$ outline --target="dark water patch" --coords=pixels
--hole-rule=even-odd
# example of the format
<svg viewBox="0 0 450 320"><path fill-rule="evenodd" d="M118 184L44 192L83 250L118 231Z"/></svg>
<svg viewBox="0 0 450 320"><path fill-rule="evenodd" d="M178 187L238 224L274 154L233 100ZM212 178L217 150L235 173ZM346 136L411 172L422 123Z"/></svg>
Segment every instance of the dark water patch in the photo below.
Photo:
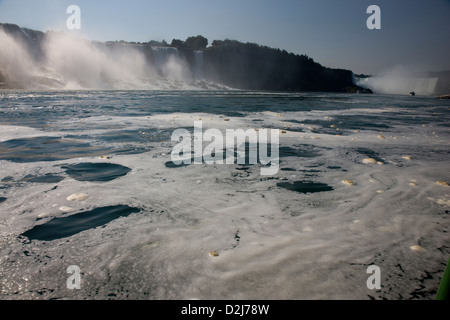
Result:
<svg viewBox="0 0 450 320"><path fill-rule="evenodd" d="M290 120L285 120L285 122L295 123L298 124L302 124L303 122L293 119L288 119Z"/></svg>
<svg viewBox="0 0 450 320"><path fill-rule="evenodd" d="M306 125L315 125L323 127L320 132L327 131L328 133L332 132L339 135L339 131L329 127L333 124L338 128L342 130L376 130L387 129L391 127L385 123L387 120L373 115L367 115L363 116L357 115L335 115L334 119L324 120L320 120L316 119L314 120L306 119L302 122Z"/></svg>
<svg viewBox="0 0 450 320"><path fill-rule="evenodd" d="M129 130L123 130L111 131L99 135L95 135L95 138L109 143L110 142L116 143L119 142L131 142L129 143L139 142L143 143L148 141L153 142L157 142L170 141L173 130L168 129L144 128L143 129Z"/></svg>
<svg viewBox="0 0 450 320"><path fill-rule="evenodd" d="M64 177L52 174L46 174L43 176L38 176L28 175L21 179L22 182L41 183L58 183L64 179Z"/></svg>
<svg viewBox="0 0 450 320"><path fill-rule="evenodd" d="M325 163L315 163L317 164L313 164L305 166L305 167L310 168L317 168L325 165L323 164Z"/></svg>
<svg viewBox="0 0 450 320"><path fill-rule="evenodd" d="M49 190L48 190L43 193L48 193L48 192L56 190L58 187L59 186L55 186Z"/></svg>
<svg viewBox="0 0 450 320"><path fill-rule="evenodd" d="M82 134L84 135L68 134L67 134L63 136L65 139L78 140L90 140L92 139L92 135ZM64 131L63 129L62 131Z"/></svg>
<svg viewBox="0 0 450 320"><path fill-rule="evenodd" d="M78 163L80 164L69 165L65 165L60 168L65 169L67 174L71 177L79 181L103 182L110 181L125 175L132 170L127 167L121 165L109 163Z"/></svg>
<svg viewBox="0 0 450 320"><path fill-rule="evenodd" d="M329 166L326 168L333 170L340 170L341 168L343 172L347 172L349 170L345 169L342 169L343 168L339 166Z"/></svg>
<svg viewBox="0 0 450 320"><path fill-rule="evenodd" d="M277 183L277 186L286 189L290 191L293 191L301 193L312 193L319 192L332 191L333 189L332 187L326 184L309 181L296 181L292 183L288 182L283 182Z"/></svg>
<svg viewBox="0 0 450 320"><path fill-rule="evenodd" d="M8 177L4 177L1 181L2 182L10 182L14 180L14 178L10 176L6 176Z"/></svg>
<svg viewBox="0 0 450 320"><path fill-rule="evenodd" d="M8 199L4 197L0 197L0 203L2 203L6 201Z"/></svg>
<svg viewBox="0 0 450 320"><path fill-rule="evenodd" d="M367 115L363 116L359 115L335 115L335 123L339 128L351 130L357 130L355 129L364 130L377 130L388 129L392 127L386 123L392 123L391 119L390 119L385 116Z"/></svg>
<svg viewBox="0 0 450 320"><path fill-rule="evenodd" d="M297 132L304 132L303 128L297 127L282 127L284 128L280 129L280 131L284 131Z"/></svg>
<svg viewBox="0 0 450 320"><path fill-rule="evenodd" d="M305 145L301 146L295 146L296 148L291 147L287 146L280 146L279 149L279 156L282 157L299 157L310 158L317 157L321 155L322 154L312 147L310 146Z"/></svg>
<svg viewBox="0 0 450 320"><path fill-rule="evenodd" d="M193 161L193 159L192 158L189 162L185 163L186 162L181 162L180 164L176 164L172 161L169 161L165 163L165 166L168 168L176 168L189 166Z"/></svg>
<svg viewBox="0 0 450 320"><path fill-rule="evenodd" d="M149 151L153 147L145 146L137 146L133 143L129 145L117 146L94 145L78 139L55 137L35 137L31 138L14 139L2 142L0 142L0 160L6 160L14 162L22 163L42 161L55 161L86 157L94 157L99 156L113 152L115 154L137 154ZM143 143L148 142L148 137L141 139ZM79 136L71 136L73 137L80 138Z"/></svg>
<svg viewBox="0 0 450 320"><path fill-rule="evenodd" d="M294 171L295 173L296 169L290 168L282 168L279 170L284 171L291 171L289 172Z"/></svg>
<svg viewBox="0 0 450 320"><path fill-rule="evenodd" d="M130 207L126 205L119 205L115 206L102 207L89 211L82 212L67 217L55 218L41 225L36 226L22 234L24 236L32 240L37 240L50 241L65 238L87 230L102 226L118 218L127 216L134 213L140 212L141 210L137 208Z"/></svg>
<svg viewBox="0 0 450 320"><path fill-rule="evenodd" d="M322 134L333 135L342 136L344 135L344 131L342 130L337 130L334 128L319 128L321 129L317 129L311 130L312 133L317 134Z"/></svg>
<svg viewBox="0 0 450 320"><path fill-rule="evenodd" d="M20 163L42 161L53 161L64 160L72 158L83 157L103 154L107 149L104 148L91 146L89 143L57 137L34 137L30 138L25 138L8 140L0 143L0 160L6 160Z"/></svg>
<svg viewBox="0 0 450 320"><path fill-rule="evenodd" d="M320 127L311 126L310 131L311 129L311 133L318 134L336 135L340 136L344 135L345 130L340 127L336 126L337 127L333 127L328 123L321 123L324 121L320 120L316 120L312 121L307 121L304 123L318 125L322 126Z"/></svg>
<svg viewBox="0 0 450 320"><path fill-rule="evenodd" d="M323 109L329 107L321 102L322 98L305 94L288 93L284 94L276 93L272 94L268 93L238 91L234 92L230 91L216 91L212 90L205 92L180 92L173 94L167 94L165 91L163 96L158 96L152 93L152 97L145 97L148 93L138 93L139 101L127 107L127 112L132 108L137 111L139 109L148 114L149 110L153 112L162 110L165 113L173 113L182 111L188 113L196 113L199 111L214 114L220 114L226 116L240 117L245 116L249 113L268 111L274 112L291 111L306 111L319 108ZM344 106L348 109L348 103ZM128 102L129 97L125 97ZM163 104L164 108L160 108Z"/></svg>
<svg viewBox="0 0 450 320"><path fill-rule="evenodd" d="M447 121L447 122L436 123L437 126L444 127L448 127L446 128L450 127L450 122Z"/></svg>

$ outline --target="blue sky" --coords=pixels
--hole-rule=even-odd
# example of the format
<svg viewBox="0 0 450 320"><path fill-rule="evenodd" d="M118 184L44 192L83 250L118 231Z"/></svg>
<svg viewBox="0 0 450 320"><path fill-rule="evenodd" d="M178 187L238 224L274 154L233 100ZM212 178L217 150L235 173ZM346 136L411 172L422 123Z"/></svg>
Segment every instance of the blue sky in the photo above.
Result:
<svg viewBox="0 0 450 320"><path fill-rule="evenodd" d="M306 54L324 66L349 69L357 73L375 74L400 66L422 71L450 70L450 0L237 0L129 0L125 1L89 0L0 0L0 22L14 23L24 27L45 31L52 29L78 33L91 40L123 40L143 42L150 40L165 40L170 43L173 38L184 40L188 37L200 34L211 40L234 39L245 42L253 42L299 54ZM81 9L82 28L79 32L66 29L66 7L76 3ZM381 8L381 30L369 30L366 26L366 21L369 16L366 12L367 7L374 4Z"/></svg>

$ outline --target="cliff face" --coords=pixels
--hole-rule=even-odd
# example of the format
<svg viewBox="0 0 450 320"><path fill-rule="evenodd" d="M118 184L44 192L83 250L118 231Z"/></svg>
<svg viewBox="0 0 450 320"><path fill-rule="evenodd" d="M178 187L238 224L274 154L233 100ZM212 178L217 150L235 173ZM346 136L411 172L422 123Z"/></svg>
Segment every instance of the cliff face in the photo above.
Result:
<svg viewBox="0 0 450 320"><path fill-rule="evenodd" d="M238 89L286 91L308 91L355 92L360 88L353 83L353 75L351 71L323 67L308 57L250 43L243 43L231 40L213 41L212 46L207 47L208 40L201 36L191 37L184 41L174 39L170 45L153 41L145 43L131 43L123 41L102 43L83 40L75 40L60 33L49 32L45 33L20 27L15 24L0 24L0 88L65 88L69 84L75 83L80 87L88 89L107 88L122 88L133 89L135 83L139 79L139 88L145 88L145 84L151 84L150 88L157 87L158 81L170 81L172 85L205 81L221 84Z"/></svg>
<svg viewBox="0 0 450 320"><path fill-rule="evenodd" d="M353 72L345 70L325 68L308 57L303 55L296 55L283 51L249 43L245 44L236 41L227 40L223 41L214 41L212 46L204 50L204 75L214 81L221 82L229 86L238 88L256 90L297 91L332 91L337 92L356 91L358 87L353 84Z"/></svg>

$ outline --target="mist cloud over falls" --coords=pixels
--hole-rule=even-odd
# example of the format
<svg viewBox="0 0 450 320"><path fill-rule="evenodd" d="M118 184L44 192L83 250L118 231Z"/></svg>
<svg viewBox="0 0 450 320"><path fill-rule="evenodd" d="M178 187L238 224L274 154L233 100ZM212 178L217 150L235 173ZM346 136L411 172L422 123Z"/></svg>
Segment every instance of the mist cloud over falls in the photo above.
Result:
<svg viewBox="0 0 450 320"><path fill-rule="evenodd" d="M164 89L185 88L196 85L196 79L190 66L178 53L176 48L151 47L144 44L134 44L117 42L113 43L106 43L94 42L63 33L49 32L44 34L39 32L12 26L7 29L4 24L0 29L0 87L32 89Z"/></svg>
<svg viewBox="0 0 450 320"><path fill-rule="evenodd" d="M357 82L358 85L372 90L373 92L383 94L409 94L411 91L418 95L431 95L437 93L441 88L437 85L443 82L441 73L440 75L435 75L431 73L414 72L403 66L397 66L388 71L384 72L372 77L366 78Z"/></svg>

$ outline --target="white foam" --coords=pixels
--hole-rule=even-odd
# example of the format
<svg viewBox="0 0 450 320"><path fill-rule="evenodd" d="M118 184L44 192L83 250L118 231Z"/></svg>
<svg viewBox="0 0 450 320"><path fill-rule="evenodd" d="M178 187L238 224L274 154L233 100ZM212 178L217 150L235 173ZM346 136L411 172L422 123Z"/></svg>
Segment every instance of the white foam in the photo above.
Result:
<svg viewBox="0 0 450 320"><path fill-rule="evenodd" d="M13 139L17 139L33 137L46 136L57 136L53 133L44 132L40 130L31 127L21 126L4 125L0 125L0 142L9 140Z"/></svg>
<svg viewBox="0 0 450 320"><path fill-rule="evenodd" d="M83 193L76 193L69 195L67 198L68 201L82 201L86 200L89 196L87 194Z"/></svg>
<svg viewBox="0 0 450 320"><path fill-rule="evenodd" d="M149 152L137 154L115 155L108 159L99 157L21 164L1 160L0 177L11 176L17 181L26 174L62 173L61 164L84 161L117 163L133 169L126 176L104 183L82 182L67 178L57 184L31 184L17 185L3 191L8 200L1 204L1 227L0 266L6 275L1 281L3 293L9 296L18 291L21 298L33 298L41 288L50 288L55 291L45 293L45 297L102 298L113 292L120 298L184 299L194 297L201 299L364 299L372 293L366 287L368 262L378 264L382 271L385 297L396 298L388 290L410 297L410 280L419 277L416 272L440 265L441 253L436 248L448 247L447 223L442 213L448 204L448 188L435 182L448 180L448 160L444 154L428 154L421 146L447 148L446 144L412 127L394 127L381 141L376 130L347 131L346 135L338 136L322 133L320 125L315 133L288 131L280 137L280 145L295 148L316 148L321 155L314 157L284 157L281 166L297 171L280 171L272 177L261 177L258 165L243 169L235 165L193 165L177 168L166 168L165 163L170 161L171 143L155 143ZM278 114L268 112L254 113L245 118L196 113L178 113L137 117L106 116L83 119L84 124L100 123L113 126L129 122L129 129L192 127L200 118L205 129L284 127L283 119L332 118L334 113L313 111ZM25 243L17 238L23 232L54 217L65 216L77 211L118 204L142 208L142 213L115 220L104 227L85 231L66 239L45 242L35 241ZM334 191L302 194L277 188L277 182L311 180L331 185ZM72 264L79 265L84 276L81 291L67 291L65 268ZM2 126L6 139L44 134L36 129ZM373 150L383 159L384 166L364 164L365 155L357 152L358 147ZM82 122L78 118L63 122L62 126L73 130ZM82 193L89 196L81 201L70 201L67 196ZM396 277L399 262L405 270L403 278ZM82 132L88 135L108 131L103 129ZM407 151L415 161L406 161L402 157ZM340 183L345 178L354 182L352 187ZM431 125L423 130L435 131L440 129ZM23 255L25 249L31 254L31 258ZM44 133L59 135L63 131ZM263 119L257 125L252 119ZM390 139L393 133L400 139ZM219 256L210 255L214 250Z"/></svg>

